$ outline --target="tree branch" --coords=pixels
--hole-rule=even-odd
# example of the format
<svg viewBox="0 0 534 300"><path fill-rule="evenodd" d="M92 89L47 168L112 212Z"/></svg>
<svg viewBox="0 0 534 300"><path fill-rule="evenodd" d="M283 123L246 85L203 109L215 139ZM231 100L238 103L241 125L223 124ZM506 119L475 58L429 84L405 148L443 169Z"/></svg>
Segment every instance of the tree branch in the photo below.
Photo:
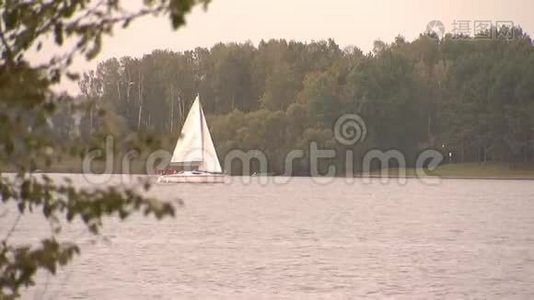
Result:
<svg viewBox="0 0 534 300"><path fill-rule="evenodd" d="M22 215L20 212L9 230L4 238L2 242L5 243L6 243L16 228L16 227L18 224Z"/></svg>

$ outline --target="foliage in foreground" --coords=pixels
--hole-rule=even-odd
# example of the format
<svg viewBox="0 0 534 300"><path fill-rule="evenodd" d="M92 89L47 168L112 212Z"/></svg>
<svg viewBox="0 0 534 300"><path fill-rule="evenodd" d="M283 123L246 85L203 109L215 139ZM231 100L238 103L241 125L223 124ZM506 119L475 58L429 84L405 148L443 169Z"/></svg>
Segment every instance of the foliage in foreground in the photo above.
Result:
<svg viewBox="0 0 534 300"><path fill-rule="evenodd" d="M0 166L10 166L15 173L10 175L0 174L0 197L2 210L17 207L19 215L16 220L29 211L41 211L42 215L51 225L51 234L38 245L15 245L10 238L15 231L16 223L10 228L1 228L4 236L0 242L0 299L18 298L21 288L34 284L35 273L40 269L55 273L58 267L67 264L80 250L74 243L57 240L56 236L65 220L69 222L77 218L81 219L91 233L98 234L104 218L116 215L123 219L135 212L141 211L146 214L153 214L158 218L175 215L173 205L143 196L142 192L124 187L109 187L90 190L74 186L71 182L56 182L45 176L39 177L30 174L44 161L48 165L65 153L78 154L81 150L74 143L64 144L47 133L48 124L56 115L56 108L66 97L54 97L50 88L66 76L70 80L76 79L79 75L69 72L69 65L75 57L83 56L87 59L95 58L101 47L103 36L110 34L115 26L126 26L135 19L147 15L168 16L174 29L184 24L186 15L197 4L207 4L208 0L160 0L144 1L142 7L134 11L129 11L123 7L124 1L115 0L107 1L75 0L27 1L0 0ZM51 38L59 50L46 62L40 65L32 65L29 61L29 53L41 50L43 44Z"/></svg>

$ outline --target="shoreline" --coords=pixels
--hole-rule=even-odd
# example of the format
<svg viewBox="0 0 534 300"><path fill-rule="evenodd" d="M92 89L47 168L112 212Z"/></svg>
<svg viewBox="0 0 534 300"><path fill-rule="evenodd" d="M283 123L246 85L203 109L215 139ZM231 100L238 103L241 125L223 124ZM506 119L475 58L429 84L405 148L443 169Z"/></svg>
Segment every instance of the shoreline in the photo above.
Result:
<svg viewBox="0 0 534 300"><path fill-rule="evenodd" d="M430 175L418 176L410 175L402 176L389 174L384 176L372 174L370 175L365 175L359 174L354 176L351 178L362 179L382 179L380 178L395 179L401 178L408 179L431 178L437 178L445 180L494 180L527 181L534 181L534 176L492 176L486 176L444 175ZM226 175L233 177L260 177L264 176L269 177L285 177L306 178L310 178L313 176L304 176L300 175L292 176L266 175ZM50 172L35 172L30 174L35 175L46 174L53 175L83 175L83 173L77 172L65 172L54 171ZM104 175L121 176L125 175L138 176L160 176L156 174L151 175L140 173L106 173L104 174L89 174L93 176ZM16 174L13 172L8 172L0 171L0 174L4 175L11 174ZM329 177L332 178L349 178L351 177L339 176Z"/></svg>
<svg viewBox="0 0 534 300"><path fill-rule="evenodd" d="M408 175L407 176L389 175L384 176L376 175L362 176L364 175L358 175L354 178L370 178L374 179L385 178L391 179L402 178L412 179L425 178L436 178L448 180L526 180L534 180L534 176L528 177L530 176L469 176L457 175L459 176L449 175L446 176L440 175L412 176Z"/></svg>
<svg viewBox="0 0 534 300"><path fill-rule="evenodd" d="M448 180L534 180L534 165L525 165L517 167L512 167L506 164L498 163L487 163L483 164L475 163L464 163L462 164L448 164L442 165L432 171L428 170L424 170L424 175L419 176L417 170L412 168L408 168L400 169L394 168L379 170L363 173L356 171L349 176L337 175L332 177L342 178L349 177L365 179L371 179L388 178L392 179L399 178L413 179L422 178L436 178ZM78 164L77 159L59 164L55 164L48 168L43 168L31 174L83 174L82 168ZM140 163L136 163L130 170L131 171L123 174L118 167L114 166L113 171L108 173L101 164L96 164L92 170L94 175L133 175L150 176ZM283 174L261 173L256 175L248 175L255 177L269 176L270 177L279 177ZM0 168L0 173L7 174L12 173L13 169L7 168ZM290 176L292 177L312 177L308 174L303 173Z"/></svg>

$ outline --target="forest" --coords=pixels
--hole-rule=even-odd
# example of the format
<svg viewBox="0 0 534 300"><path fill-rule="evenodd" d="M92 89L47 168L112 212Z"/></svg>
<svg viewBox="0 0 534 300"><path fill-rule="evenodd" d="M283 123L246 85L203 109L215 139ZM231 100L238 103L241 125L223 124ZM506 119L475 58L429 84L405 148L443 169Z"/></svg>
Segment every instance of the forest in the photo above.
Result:
<svg viewBox="0 0 534 300"><path fill-rule="evenodd" d="M517 27L509 28L492 28L492 39L447 34L442 39L424 33L411 42L399 35L391 44L376 40L372 51L365 53L355 47L342 48L332 40L308 42L277 40L262 41L256 46L251 43L221 43L209 48L199 48L189 51L156 50L139 58L128 57L114 58L99 63L96 70L84 73L79 82L80 94L74 103L91 103L85 114L72 117L67 106L53 119L54 126L65 140L74 135L89 138L104 126L121 140L133 132L149 134L162 140L161 148L172 151L189 106L199 94L220 159L232 149L261 150L268 156L270 172L281 174L284 156L292 149L307 150L310 142L314 141L326 148L354 150L356 169L363 153L370 149L398 149L406 156L408 165L413 165L416 155L426 149L435 149L444 153L447 158L443 163L496 162L517 166L531 165L534 153L534 48L530 36ZM336 143L332 131L336 118L349 113L359 114L366 122L368 134L366 140L349 147ZM304 160L294 170L294 174L308 174L309 167Z"/></svg>

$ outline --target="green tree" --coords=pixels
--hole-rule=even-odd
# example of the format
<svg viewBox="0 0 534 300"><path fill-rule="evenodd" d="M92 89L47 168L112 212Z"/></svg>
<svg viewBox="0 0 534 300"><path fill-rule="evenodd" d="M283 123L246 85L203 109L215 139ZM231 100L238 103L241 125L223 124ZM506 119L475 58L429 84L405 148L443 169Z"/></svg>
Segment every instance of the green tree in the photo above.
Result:
<svg viewBox="0 0 534 300"><path fill-rule="evenodd" d="M141 71L143 80L141 131L165 132L172 126L178 130L196 94L200 94L205 111L213 121L215 143L221 155L232 149L257 147L269 151L274 136L279 136L276 153L300 147L298 141L310 129L326 134L341 114L358 113L365 119L368 129L366 142L350 148L359 153L368 148L401 149L410 159L426 148L437 148L454 154L451 161L491 161L528 163L533 153L531 73L532 50L530 37L517 28L493 30L496 38L488 40L448 35L441 39L436 36L422 35L410 42L398 35L392 43L376 41L372 52L364 55L358 48L341 49L333 40L306 43L282 40L261 41L257 47L247 43L218 44L212 47L183 52L157 51L137 59L120 59L120 82L132 82L129 95L125 85L121 85L120 94L103 84L114 71L88 73L87 86L93 86L92 92L86 94L98 108L116 97L135 100L126 103L116 114L127 121L129 130L137 131L139 119L139 90L135 79ZM278 121L287 126L281 134L275 126L266 125L280 113L284 114ZM97 118L92 127L102 127L101 120ZM514 33L512 38L502 36L508 32ZM271 160L282 159L277 153ZM273 166L280 165L280 161L272 161ZM83 120L91 120L89 112ZM174 141L168 145L170 151Z"/></svg>

